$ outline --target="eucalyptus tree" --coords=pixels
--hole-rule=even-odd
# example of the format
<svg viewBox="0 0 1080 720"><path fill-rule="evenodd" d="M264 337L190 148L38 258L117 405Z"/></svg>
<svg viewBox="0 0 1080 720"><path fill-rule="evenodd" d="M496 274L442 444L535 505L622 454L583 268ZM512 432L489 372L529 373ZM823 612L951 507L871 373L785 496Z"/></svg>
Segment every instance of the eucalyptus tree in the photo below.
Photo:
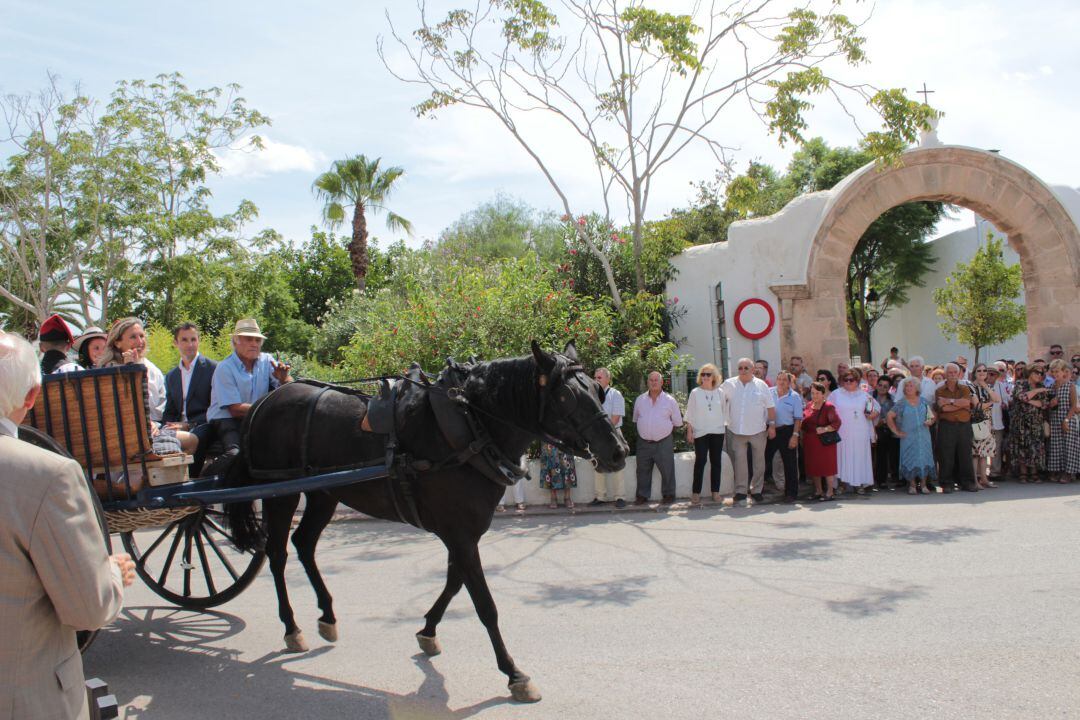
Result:
<svg viewBox="0 0 1080 720"><path fill-rule="evenodd" d="M324 201L323 218L331 228L342 225L347 216L347 208L351 208L352 238L348 246L353 271L358 289L364 291L369 266L367 218L367 213L385 212L387 229L404 231L411 234L412 227L409 221L386 207L386 203L396 182L404 175L404 169L394 166L380 170L381 157L370 160L362 154L334 162L331 169L318 177L313 184L313 190L318 198Z"/></svg>

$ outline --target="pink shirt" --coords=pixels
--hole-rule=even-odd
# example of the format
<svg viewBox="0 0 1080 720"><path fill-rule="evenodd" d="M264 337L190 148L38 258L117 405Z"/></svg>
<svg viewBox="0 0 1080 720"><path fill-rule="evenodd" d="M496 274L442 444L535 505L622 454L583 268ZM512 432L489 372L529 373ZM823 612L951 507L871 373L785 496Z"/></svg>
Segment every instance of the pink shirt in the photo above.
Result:
<svg viewBox="0 0 1080 720"><path fill-rule="evenodd" d="M664 439L671 434L675 427L680 427L683 423L682 416L677 401L668 393L662 391L654 401L647 393L642 394L634 401L633 418L636 425L638 436L645 440L656 442Z"/></svg>

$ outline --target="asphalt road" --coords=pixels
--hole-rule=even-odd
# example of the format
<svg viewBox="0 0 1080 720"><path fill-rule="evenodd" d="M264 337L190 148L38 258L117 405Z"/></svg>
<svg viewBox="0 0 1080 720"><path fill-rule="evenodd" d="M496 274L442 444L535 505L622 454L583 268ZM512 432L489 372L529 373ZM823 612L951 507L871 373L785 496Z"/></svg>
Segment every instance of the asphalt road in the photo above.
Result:
<svg viewBox="0 0 1080 720"><path fill-rule="evenodd" d="M242 596L209 615L177 610L138 585L117 624L101 634L86 656L87 675L104 677L125 707L122 717L161 720L185 718L444 718L1080 718L1080 486L1004 486L994 491L927 498L892 495L820 505L499 519L481 548L508 648L545 696L538 705L513 704L466 592L459 593L438 632L445 652L432 660L420 654L413 637L442 584L446 558L438 540L411 529L374 521L334 523L323 537L319 558L336 601L341 639L331 647L316 634L314 598L295 559L289 574L294 606L313 650L303 655L285 655L268 570Z"/></svg>

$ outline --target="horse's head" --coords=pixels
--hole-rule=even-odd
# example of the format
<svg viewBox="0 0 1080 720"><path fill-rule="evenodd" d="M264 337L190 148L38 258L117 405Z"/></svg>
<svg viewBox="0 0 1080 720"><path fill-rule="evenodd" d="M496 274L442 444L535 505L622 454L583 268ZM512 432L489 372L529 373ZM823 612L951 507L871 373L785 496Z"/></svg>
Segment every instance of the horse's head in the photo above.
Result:
<svg viewBox="0 0 1080 720"><path fill-rule="evenodd" d="M542 350L537 342L532 341L532 353L538 369L539 422L545 440L575 455L592 460L597 469L603 472L614 472L624 467L629 447L619 431L613 427L600 402L599 387L579 363L573 342L568 344L563 353L548 353Z"/></svg>

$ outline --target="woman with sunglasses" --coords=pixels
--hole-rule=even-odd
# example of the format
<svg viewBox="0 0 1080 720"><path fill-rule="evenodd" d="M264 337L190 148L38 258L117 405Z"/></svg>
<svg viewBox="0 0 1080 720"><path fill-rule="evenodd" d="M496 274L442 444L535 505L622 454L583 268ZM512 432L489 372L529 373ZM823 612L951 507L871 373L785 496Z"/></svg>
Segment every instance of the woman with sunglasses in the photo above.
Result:
<svg viewBox="0 0 1080 720"><path fill-rule="evenodd" d="M1062 484L1071 482L1075 474L1080 473L1080 429L1076 422L1078 413L1077 402L1077 392L1072 377L1072 369L1064 359L1059 357L1051 361L1049 368L1056 384L1051 388L1051 396L1049 416L1050 432L1047 450L1047 469L1053 479Z"/></svg>
<svg viewBox="0 0 1080 720"><path fill-rule="evenodd" d="M1046 406L1049 400L1049 391L1044 386L1044 373L1035 365L1025 369L1026 375L1018 378L1014 385L1010 416L1010 454L1019 483L1040 483L1038 472L1045 467L1045 442L1043 426L1046 416Z"/></svg>
<svg viewBox="0 0 1080 720"><path fill-rule="evenodd" d="M840 431L841 440L838 452L838 477L840 482L854 488L857 495L863 496L874 481L871 445L875 434L874 423L880 413L880 405L866 392L859 388L860 374L855 368L849 368L840 378L841 386L828 397L843 422Z"/></svg>
<svg viewBox="0 0 1080 720"><path fill-rule="evenodd" d="M689 395L684 419L687 426L687 440L694 445L695 456L691 502L692 506L699 506L706 462L710 464L710 486L713 502L719 502L726 419L724 390L719 385L719 372L715 364L707 363L701 367L697 376L697 385Z"/></svg>
<svg viewBox="0 0 1080 720"><path fill-rule="evenodd" d="M811 386L811 399L804 409L802 428L804 440L804 463L806 475L812 480L814 493L810 500L827 501L835 499L835 477L837 473L837 444L823 444L820 439L821 434L837 431L843 424L835 408L827 399L828 393L827 386L821 382L814 382Z"/></svg>
<svg viewBox="0 0 1080 720"><path fill-rule="evenodd" d="M836 380L830 370L822 369L816 373L816 381L822 383L826 386L826 392L827 394L837 389L838 385Z"/></svg>
<svg viewBox="0 0 1080 720"><path fill-rule="evenodd" d="M975 480L982 489L996 487L995 483L989 479L990 466L997 449L997 444L992 429L992 410L1001 400L997 391L988 381L988 369L985 363L979 363L974 367L972 387L973 398L976 402L972 407L972 424L985 423L985 436L972 442L972 449Z"/></svg>

